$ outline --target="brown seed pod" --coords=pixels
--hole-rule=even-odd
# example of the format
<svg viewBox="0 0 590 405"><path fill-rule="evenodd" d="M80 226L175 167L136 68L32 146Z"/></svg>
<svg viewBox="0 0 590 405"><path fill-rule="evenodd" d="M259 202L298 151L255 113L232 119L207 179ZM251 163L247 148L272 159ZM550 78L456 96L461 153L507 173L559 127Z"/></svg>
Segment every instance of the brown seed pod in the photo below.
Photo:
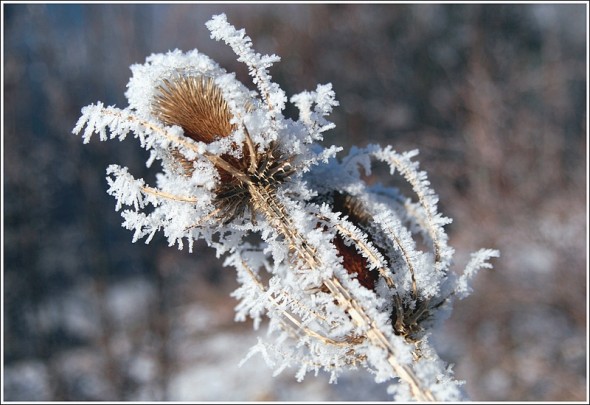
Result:
<svg viewBox="0 0 590 405"><path fill-rule="evenodd" d="M220 89L215 85L213 78L200 76L179 76L172 79L164 79L153 104L153 112L167 125L178 125L183 129L184 135L198 141L209 143L229 135L238 128L231 123L232 115ZM292 174L291 158L280 151L276 142L271 143L266 150L260 151L253 143L245 127L247 140L242 147L240 158L226 153L212 160L219 174L219 183L216 189L216 198L215 203L218 209L218 217L226 224L235 218L243 215L247 207L253 215L253 202L246 183L257 183L272 190ZM190 176L194 171L192 162L175 149L171 153L185 175ZM250 111L254 106L247 104L245 110ZM237 145L232 146L237 149Z"/></svg>
<svg viewBox="0 0 590 405"><path fill-rule="evenodd" d="M158 89L159 93L155 98L153 106L154 113L167 125L177 125L183 128L185 135L195 140L210 143L217 139L229 136L237 128L230 123L232 115L220 89L216 86L213 78L200 76L179 76L169 79L164 79Z"/></svg>
<svg viewBox="0 0 590 405"><path fill-rule="evenodd" d="M327 202L332 208L332 212L338 212L347 217L348 221L365 232L368 242L387 259L386 249L375 242L372 233L375 229L370 230L372 217L360 201L353 196L344 192L332 192L320 197L318 201ZM369 260L358 251L354 243L345 243L345 238L339 232L332 241L343 261L343 266L348 273L355 276L359 283L366 288L375 291L376 284L380 276L379 271L369 269ZM416 307L410 307L410 303L399 300L394 300L394 307L390 315L393 330L396 335L401 335L410 341L414 341L414 335L420 332L420 322L428 317L428 312L424 308L425 301L416 296Z"/></svg>
<svg viewBox="0 0 590 405"><path fill-rule="evenodd" d="M375 291L375 286L380 274L377 271L369 269L369 261L358 250L354 243L347 243L341 234L337 233L332 241L339 255L343 260L343 266L349 274L355 275L360 284L367 289ZM317 202L326 203L331 206L331 210L336 213L340 213L348 218L346 219L360 229L365 229L369 224L371 216L357 199L348 193L340 192L331 192L315 198L313 202ZM371 241L370 234L368 234L369 241ZM379 251L379 247L375 246Z"/></svg>
<svg viewBox="0 0 590 405"><path fill-rule="evenodd" d="M378 279L378 272L369 270L368 261L363 255L361 255L353 244L346 245L342 237L338 234L334 239L335 246L343 259L343 265L349 274L356 274L358 282L368 289L373 290ZM333 208L334 212L339 212L348 217L348 220L362 229L366 227L371 217L366 211L357 199L347 193L336 192L332 194Z"/></svg>

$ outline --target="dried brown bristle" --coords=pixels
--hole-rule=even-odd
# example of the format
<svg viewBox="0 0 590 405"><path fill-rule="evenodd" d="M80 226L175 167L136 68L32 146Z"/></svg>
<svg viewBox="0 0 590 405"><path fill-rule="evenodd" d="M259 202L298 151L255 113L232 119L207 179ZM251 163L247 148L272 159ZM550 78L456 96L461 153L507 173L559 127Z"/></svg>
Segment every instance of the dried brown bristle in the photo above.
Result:
<svg viewBox="0 0 590 405"><path fill-rule="evenodd" d="M198 76L179 76L171 79L164 79L163 84L158 87L159 93L156 97L153 105L154 113L167 125L177 125L183 128L185 135L195 140L210 143L217 139L229 136L236 127L230 123L232 115L220 89L214 84L214 78Z"/></svg>

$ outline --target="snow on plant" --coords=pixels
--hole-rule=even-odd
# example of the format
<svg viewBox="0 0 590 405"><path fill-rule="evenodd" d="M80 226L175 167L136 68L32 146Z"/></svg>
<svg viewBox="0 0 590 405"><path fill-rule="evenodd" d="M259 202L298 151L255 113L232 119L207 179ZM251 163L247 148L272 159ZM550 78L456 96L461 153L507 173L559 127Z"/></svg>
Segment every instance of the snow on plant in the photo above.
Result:
<svg viewBox="0 0 590 405"><path fill-rule="evenodd" d="M131 65L132 74L126 94L130 106L120 109L99 103L85 107L73 133L81 133L86 144L95 132L103 139L123 139L131 132L150 153L147 166L157 160L162 164L155 186L133 177L124 166L112 165L107 168L108 192L117 200L116 211L122 210L123 226L134 232L133 241L145 238L147 244L156 232L163 231L170 245L192 249L193 241L203 239L225 257L225 264L235 267L240 287L232 294L240 301L236 308L236 321L252 318L256 329L264 317L269 319L269 339L260 341L247 355L261 353L276 373L295 366L300 380L309 372L328 371L335 382L341 370L362 367L374 373L376 381L400 380L389 389L400 400L455 400L463 398L459 382L453 379L453 372L438 356L427 339L436 325L449 315L453 301L469 294L469 278L480 268L490 267L488 260L499 252L485 249L475 253L461 278L450 271L453 252L443 227L451 221L437 212L437 199L424 172L419 169L415 151L401 153L375 145L352 149L344 159L335 157L341 148L319 146L323 133L335 126L326 118L338 104L330 83L294 96L289 100L300 110L297 122L282 115L288 97L270 77L269 68L281 58L256 53L248 36L228 23L223 13L207 22L212 38L226 42L248 68L258 91L251 91L211 59L196 50L185 53L178 50L149 56L144 64ZM361 175L369 173L373 161L384 162L413 187L415 201L401 195L397 190L367 185ZM260 235L258 244L247 236L253 233Z"/></svg>

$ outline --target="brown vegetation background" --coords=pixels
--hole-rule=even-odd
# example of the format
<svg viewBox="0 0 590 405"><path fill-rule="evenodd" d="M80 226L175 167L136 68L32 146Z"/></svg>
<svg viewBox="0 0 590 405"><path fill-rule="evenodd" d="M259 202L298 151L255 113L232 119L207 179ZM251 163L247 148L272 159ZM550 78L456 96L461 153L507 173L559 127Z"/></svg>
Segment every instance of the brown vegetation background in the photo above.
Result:
<svg viewBox="0 0 590 405"><path fill-rule="evenodd" d="M152 179L154 174L144 168L145 154L133 141L87 144L70 134L82 107L98 100L122 107L131 63L141 63L153 52L199 49L250 85L247 73L226 45L211 40L204 24L214 13L225 12L233 25L245 28L259 53L277 53L283 60L270 71L289 96L331 81L341 105L331 116L338 127L326 135L325 145L391 144L399 151L419 148L419 159L441 201L441 211L455 220L448 228L458 267L466 263L467 254L481 247L498 248L502 254L491 270L478 275L473 296L457 304L451 319L434 338L444 359L455 364L457 378L466 380L466 390L474 401L587 401L587 115L586 94L587 4L359 5L247 4L235 5L77 5L3 4L4 62L3 192L4 236L4 374L4 400L243 400L387 400L386 386L375 384L365 371L347 373L337 385L328 385L326 374L296 383L290 370L275 378L258 357L238 369L237 364L264 329L253 333L251 324L234 324L232 291L236 286L234 272L201 243L193 254L169 248L163 238L133 244L106 192L105 169L110 162L129 166L134 174ZM373 179L395 187L399 183L377 171Z"/></svg>

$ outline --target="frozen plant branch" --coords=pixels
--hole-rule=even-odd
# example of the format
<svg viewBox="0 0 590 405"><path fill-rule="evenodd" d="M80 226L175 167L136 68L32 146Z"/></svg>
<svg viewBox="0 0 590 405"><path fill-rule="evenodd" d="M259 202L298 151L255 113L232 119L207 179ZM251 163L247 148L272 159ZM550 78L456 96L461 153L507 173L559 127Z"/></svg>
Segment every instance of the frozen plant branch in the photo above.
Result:
<svg viewBox="0 0 590 405"><path fill-rule="evenodd" d="M335 158L340 148L319 146L323 132L335 128L327 118L338 103L330 83L291 97L291 101L300 111L297 122L283 117L286 95L272 79L268 70L280 57L257 54L244 30L236 30L223 15L214 16L207 24L213 38L227 43L249 70L258 91L251 91L207 56L195 50L185 53L178 50L149 56L144 64L133 65L126 95L130 105L123 109L96 104L85 107L73 132L82 135L85 144L97 132L101 140L125 138L130 133L137 137L141 146L150 152L148 166L157 160L162 165L155 187L133 177L124 166L111 165L107 171L110 194L116 198L116 211L122 210L123 226L134 231L133 241L145 238L148 243L156 232L162 231L170 244L191 249L195 240L202 239L226 257L225 264L235 267L240 286L232 295L240 301L236 308L236 320L253 319L255 329L267 317L270 341L260 341L247 356L259 351L277 374L288 367L297 367L297 379L303 379L307 372L329 371L334 382L343 369L363 367L373 372L377 382L399 380L389 388L397 400L448 401L465 398L450 368L440 359L427 340L435 325L447 316L455 299L470 294L469 281L479 268L491 267L488 260L499 255L495 250L483 249L475 254L460 278L451 269L453 252L443 227L451 221L437 212L438 197L431 188L425 172L419 170L415 151L399 153L391 148L372 145L363 149L353 148L345 158ZM413 187L415 201L393 191L369 186L362 179L361 170L369 174L373 161L383 161ZM258 232L261 242L252 246L246 236ZM418 237L426 241L427 251L418 248ZM259 277L265 271L270 277Z"/></svg>

